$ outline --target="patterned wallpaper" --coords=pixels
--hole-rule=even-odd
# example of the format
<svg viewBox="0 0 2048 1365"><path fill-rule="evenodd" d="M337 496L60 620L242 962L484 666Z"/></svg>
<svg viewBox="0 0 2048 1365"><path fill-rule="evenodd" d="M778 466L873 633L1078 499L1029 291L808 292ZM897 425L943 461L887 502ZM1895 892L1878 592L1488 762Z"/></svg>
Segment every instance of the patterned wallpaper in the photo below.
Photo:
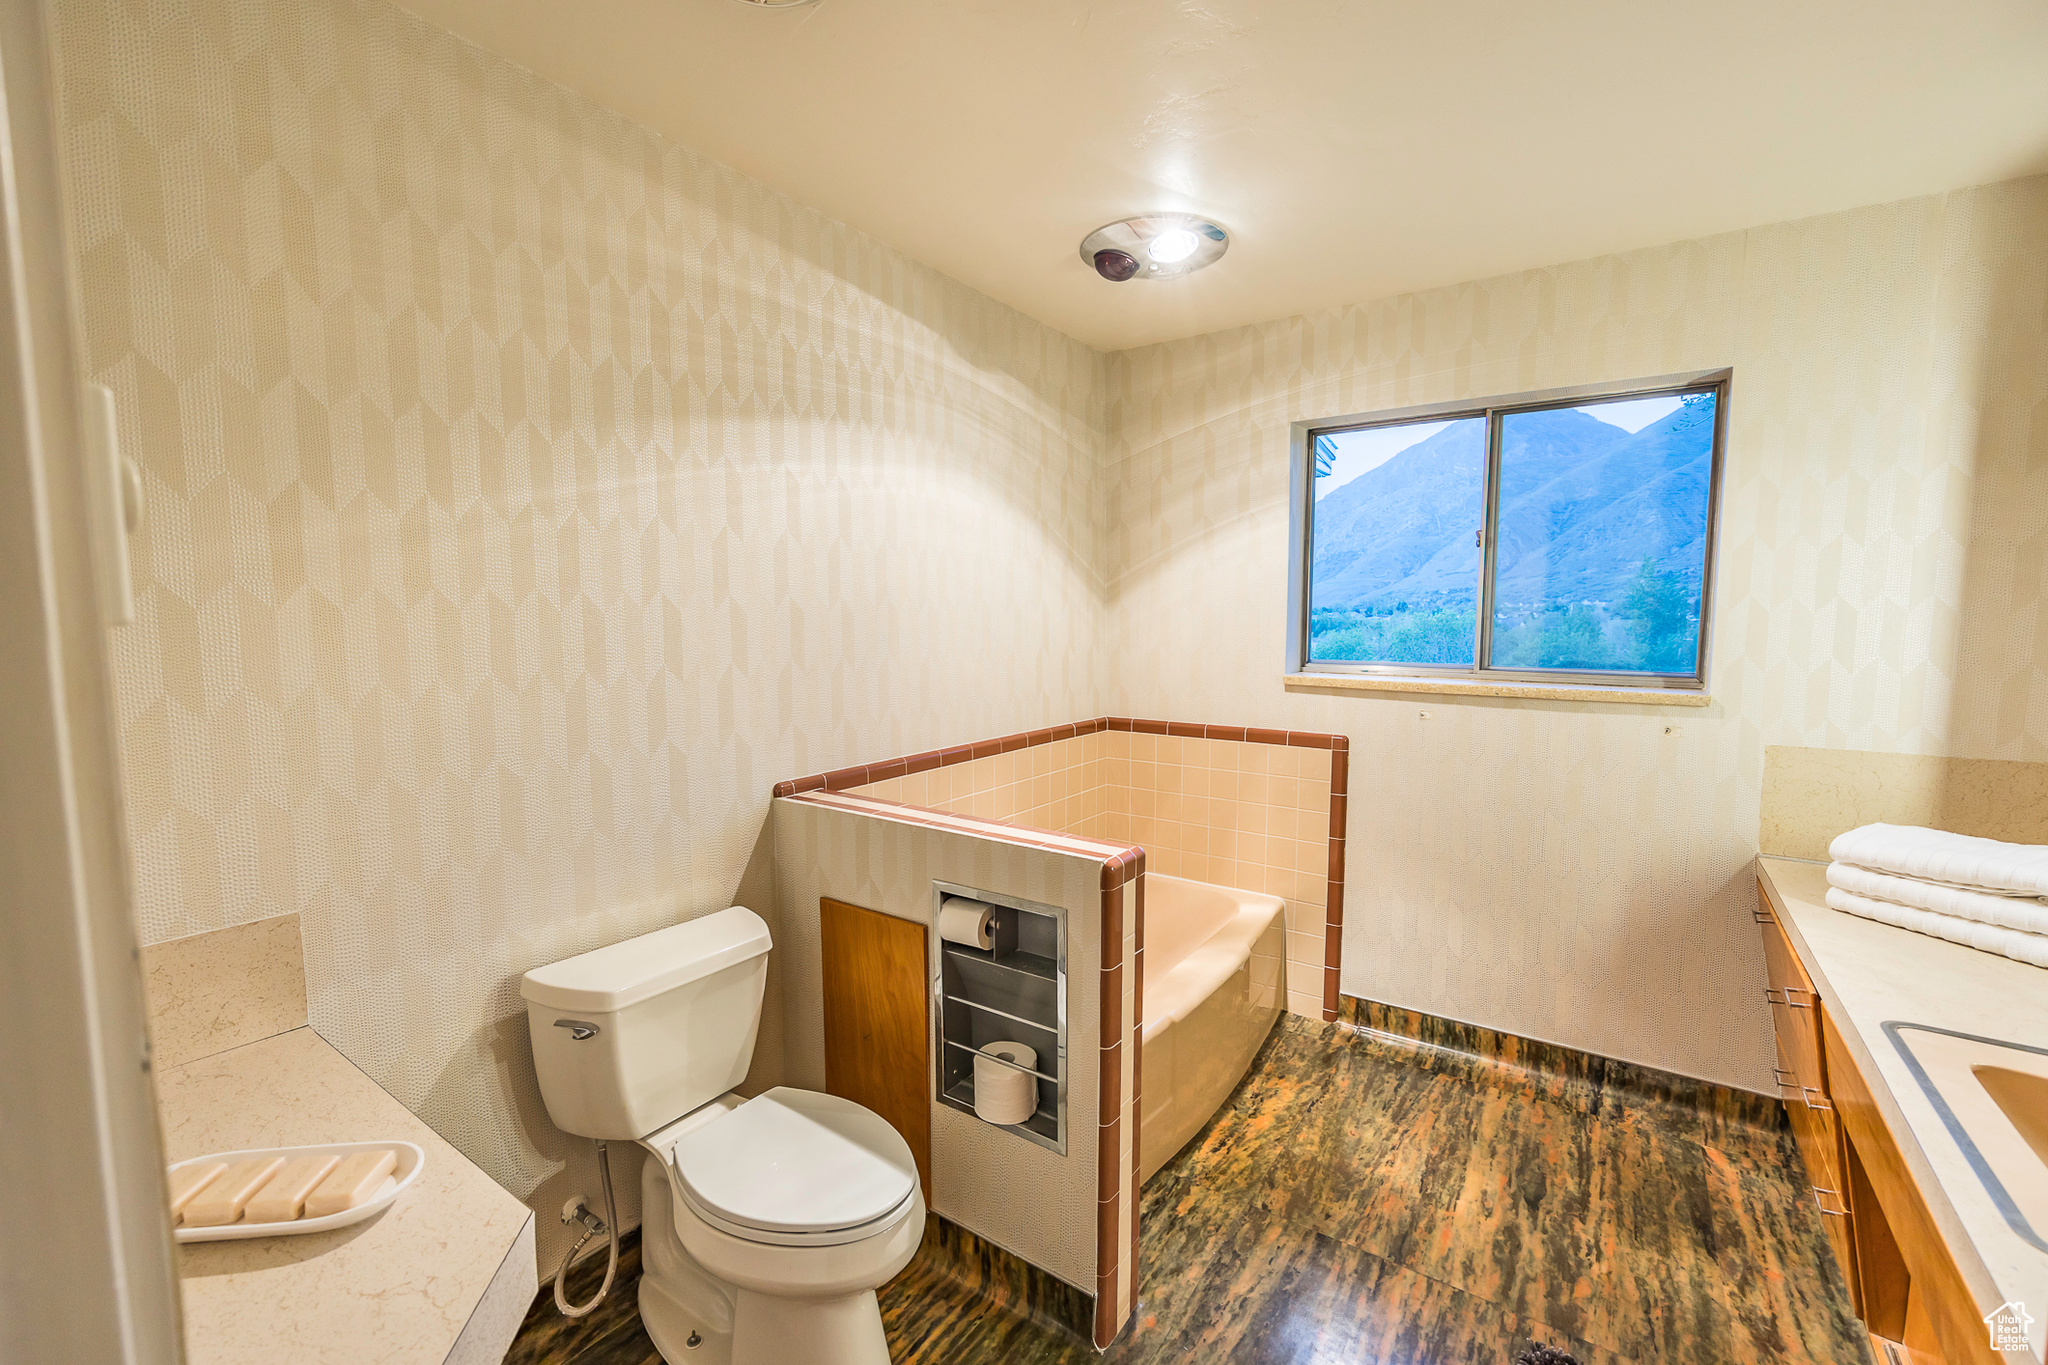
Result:
<svg viewBox="0 0 2048 1365"><path fill-rule="evenodd" d="M515 988L524 968L732 903L769 904L768 789L777 778L1110 712L1345 732L1353 744L1347 990L1737 1084L1762 1085L1771 1053L1747 889L1765 744L2033 759L2048 757L2048 688L2040 645L2048 490L2048 181L2019 182L1579 263L1103 357L763 187L374 0L68 0L52 10L88 369L113 388L150 508L135 553L140 619L114 636L126 789L146 942L297 912L302 916L312 1022L386 1087L537 1209L593 1184L585 1152L544 1121ZM1290 695L1280 685L1288 420L1723 365L1736 369L1710 710Z"/></svg>
<svg viewBox="0 0 2048 1365"><path fill-rule="evenodd" d="M311 1021L326 1037L498 1179L543 1211L594 1182L585 1144L551 1129L531 1075L517 981L524 969L738 901L768 907L768 790L779 777L1100 713L1102 356L791 201L374 0L70 1L55 8L64 138L90 373L116 391L126 448L142 465L149 511L135 551L139 621L115 634L117 687L145 942L292 912L303 916ZM540 1257L550 1273L562 1229L544 1213ZM618 1183L630 1209L638 1192L629 1158Z"/></svg>
<svg viewBox="0 0 2048 1365"><path fill-rule="evenodd" d="M1758 944L1748 912L1764 747L1771 744L2031 759L2048 755L2048 268L2048 180L2038 179L1806 220L1494 279L1125 352L1110 360L1112 638L1119 640L1110 709L1121 714L1202 713L1253 725L1347 732L1352 744L1345 991L1734 1084L1767 1089L1772 1051ZM1612 705L1292 693L1283 689L1288 426L1295 419L1733 365L1734 373L1709 708L1695 713Z"/></svg>

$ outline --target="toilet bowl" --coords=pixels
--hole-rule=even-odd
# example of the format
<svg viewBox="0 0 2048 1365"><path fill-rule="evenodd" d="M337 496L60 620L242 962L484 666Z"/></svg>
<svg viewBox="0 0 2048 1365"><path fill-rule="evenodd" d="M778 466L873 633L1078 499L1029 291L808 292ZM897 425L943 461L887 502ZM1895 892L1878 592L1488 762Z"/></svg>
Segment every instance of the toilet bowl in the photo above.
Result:
<svg viewBox="0 0 2048 1365"><path fill-rule="evenodd" d="M908 1264L922 1237L926 1212L908 1144L885 1121L857 1104L825 1094L782 1088L746 1102L730 1095L641 1142L652 1158L644 1167L642 1315L650 1337L670 1365L704 1361L737 1365L785 1365L798 1361L853 1365L889 1365L875 1290Z"/></svg>
<svg viewBox="0 0 2048 1365"><path fill-rule="evenodd" d="M770 941L766 924L750 910L734 908L531 971L522 982L535 1065L551 1119L567 1132L603 1140L636 1140L650 1156L643 1169L643 1270L638 1297L647 1334L670 1365L889 1365L889 1355L875 1291L908 1263L923 1237L925 1208L911 1148L886 1120L848 1099L780 1087L747 1100L733 1093L752 1061Z"/></svg>

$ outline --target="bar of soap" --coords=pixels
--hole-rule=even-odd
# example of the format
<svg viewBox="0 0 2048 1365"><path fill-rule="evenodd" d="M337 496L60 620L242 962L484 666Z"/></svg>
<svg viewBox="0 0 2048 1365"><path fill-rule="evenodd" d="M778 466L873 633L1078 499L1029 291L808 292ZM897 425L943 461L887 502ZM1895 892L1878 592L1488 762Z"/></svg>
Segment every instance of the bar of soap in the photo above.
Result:
<svg viewBox="0 0 2048 1365"><path fill-rule="evenodd" d="M189 1165L169 1173L168 1183L172 1224L180 1222L186 1207L196 1195L228 1169L227 1163L215 1161Z"/></svg>
<svg viewBox="0 0 2048 1365"><path fill-rule="evenodd" d="M310 1193L340 1164L340 1155L330 1153L310 1155L290 1160L247 1204L244 1218L251 1223L283 1222L297 1220Z"/></svg>
<svg viewBox="0 0 2048 1365"><path fill-rule="evenodd" d="M323 1217L353 1208L373 1197L384 1181L395 1170L397 1155L392 1149L353 1153L341 1161L338 1167L321 1182L305 1200L304 1216L309 1218Z"/></svg>
<svg viewBox="0 0 2048 1365"><path fill-rule="evenodd" d="M241 1217L248 1202L286 1163L282 1156L249 1158L235 1163L196 1194L184 1207L184 1222L188 1227L220 1226L234 1223Z"/></svg>

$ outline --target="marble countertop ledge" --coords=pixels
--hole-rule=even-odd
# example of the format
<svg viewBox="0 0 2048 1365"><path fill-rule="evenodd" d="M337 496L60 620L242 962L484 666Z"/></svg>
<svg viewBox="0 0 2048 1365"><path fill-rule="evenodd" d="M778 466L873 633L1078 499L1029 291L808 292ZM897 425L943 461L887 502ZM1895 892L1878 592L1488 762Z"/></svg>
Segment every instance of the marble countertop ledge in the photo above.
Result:
<svg viewBox="0 0 2048 1365"><path fill-rule="evenodd" d="M1881 1025L1888 1020L1921 1023L1990 1038L2037 1044L2048 1038L2048 973L2023 963L1829 909L1824 864L1760 856L1760 879L1858 1065L1943 1238L1984 1314L2013 1299L2039 1304L2048 1292L2048 1255L2024 1241L2007 1223Z"/></svg>
<svg viewBox="0 0 2048 1365"><path fill-rule="evenodd" d="M386 1139L411 1141L425 1150L425 1170L396 1204L363 1222L323 1233L178 1246L187 1358L190 1365L343 1365L469 1365L501 1361L537 1288L531 1212L309 1028L301 1027L159 1072L158 1092L168 1160L236 1149Z"/></svg>
<svg viewBox="0 0 2048 1365"><path fill-rule="evenodd" d="M1394 693L1581 702L1598 702L1663 707L1704 708L1713 704L1710 695L1702 690L1647 687L1606 686L1445 677L1335 673L1285 674L1283 684L1289 691L1327 691L1373 693Z"/></svg>

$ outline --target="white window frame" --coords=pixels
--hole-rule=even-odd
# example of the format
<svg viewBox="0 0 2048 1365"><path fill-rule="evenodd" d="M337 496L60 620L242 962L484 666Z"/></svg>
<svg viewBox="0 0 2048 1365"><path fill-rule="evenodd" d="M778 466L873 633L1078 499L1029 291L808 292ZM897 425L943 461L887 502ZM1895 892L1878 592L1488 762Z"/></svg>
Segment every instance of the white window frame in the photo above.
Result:
<svg viewBox="0 0 2048 1365"><path fill-rule="evenodd" d="M1290 440L1290 521L1286 665L1289 675L1318 674L1499 682L1552 686L1704 691L1711 652L1713 605L1732 369L1724 368L1612 383L1565 388L1293 422ZM1590 401L1712 391L1716 396L1696 667L1690 674L1663 674L1608 670L1518 669L1492 666L1490 661L1502 419L1523 412L1576 406ZM1478 418L1486 421L1486 462L1474 663L1449 665L1389 662L1318 661L1309 659L1315 443L1318 436L1381 426Z"/></svg>

